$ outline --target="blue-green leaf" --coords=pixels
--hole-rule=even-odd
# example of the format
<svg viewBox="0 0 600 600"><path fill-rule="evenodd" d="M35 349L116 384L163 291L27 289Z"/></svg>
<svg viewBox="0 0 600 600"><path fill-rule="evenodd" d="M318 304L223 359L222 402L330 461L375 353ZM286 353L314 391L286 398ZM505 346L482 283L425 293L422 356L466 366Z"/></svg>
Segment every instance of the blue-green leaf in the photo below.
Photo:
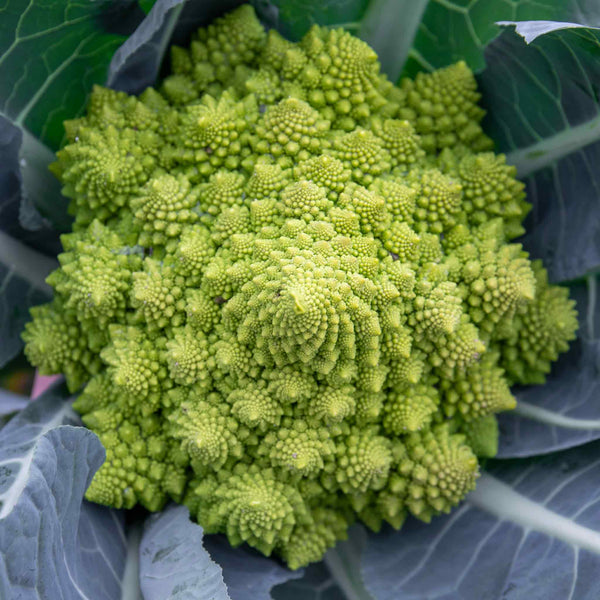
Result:
<svg viewBox="0 0 600 600"><path fill-rule="evenodd" d="M447 516L435 518L429 525L410 519L399 533L390 528L370 537L363 563L363 573L367 587L378 600L465 600L469 599L506 600L526 600L548 598L571 600L594 600L600 596L600 497L600 442L594 443L538 459L495 461L480 479L477 488L460 507Z"/></svg>
<svg viewBox="0 0 600 600"><path fill-rule="evenodd" d="M272 558L267 558L245 545L233 549L227 539L221 535L209 535L203 539L204 546L212 558L221 568L223 572L223 577L231 600L270 600L270 590L275 586L282 583L302 576L303 570L291 571Z"/></svg>
<svg viewBox="0 0 600 600"><path fill-rule="evenodd" d="M145 12L143 13L148 14L151 10L156 2L156 0L138 0L139 7Z"/></svg>
<svg viewBox="0 0 600 600"><path fill-rule="evenodd" d="M104 459L104 451L97 437L89 430L76 426L77 418L60 390L55 388L14 417L0 432L0 597L8 599L33 600L92 598L96 600L122 600L122 580L126 550L123 519L120 513L81 501L95 471Z"/></svg>
<svg viewBox="0 0 600 600"><path fill-rule="evenodd" d="M149 13L136 30L115 53L110 63L107 81L109 87L132 94L139 94L146 88L155 84L168 45L175 26L185 4L186 0L158 0Z"/></svg>
<svg viewBox="0 0 600 600"><path fill-rule="evenodd" d="M600 31L582 27L556 30L539 36L529 45L512 30L508 30L488 48L486 55L488 66L478 79L484 96L482 101L488 112L485 122L486 130L496 142L499 150L506 153L508 162L514 164L527 185L528 199L534 206L525 223L527 232L523 242L534 257L542 258L554 282L575 279L600 266L600 205L597 200L600 181L596 165L600 162L600 104L598 99L600 74Z"/></svg>
<svg viewBox="0 0 600 600"><path fill-rule="evenodd" d="M29 398L13 393L4 389L0 388L0 417L16 412L23 409L29 404L30 400Z"/></svg>
<svg viewBox="0 0 600 600"><path fill-rule="evenodd" d="M293 40L299 40L313 24L332 27L346 27L353 30L358 29L368 7L373 0L257 0L252 1L262 19L266 17L270 25L277 28L286 38Z"/></svg>
<svg viewBox="0 0 600 600"><path fill-rule="evenodd" d="M139 552L140 560L140 579L144 600L162 600L168 598L174 600L192 598L196 600L212 599L219 600L269 600L271 589L278 584L302 576L302 570L293 572L283 567L277 562L245 547L233 548L223 536L204 536L202 528L190 520L188 511L185 507L172 505L159 514L151 516L145 524Z"/></svg>
<svg viewBox="0 0 600 600"><path fill-rule="evenodd" d="M66 231L70 226L71 219L66 216L66 200L61 197L59 183L46 168L55 155L32 136L0 115L0 230L46 254L56 254L60 247L58 236L47 219L42 217L36 206L41 210L52 215L58 228Z"/></svg>
<svg viewBox="0 0 600 600"><path fill-rule="evenodd" d="M272 590L271 595L274 600L347 600L346 596L333 577L331 573L323 561L316 563L312 563L305 568L305 573L301 578L290 581L277 586Z"/></svg>
<svg viewBox="0 0 600 600"><path fill-rule="evenodd" d="M534 21L500 21L495 24L499 26L514 26L517 33L529 44L540 36L555 31L565 29L582 27L582 23L576 23L553 21L536 20Z"/></svg>
<svg viewBox="0 0 600 600"><path fill-rule="evenodd" d="M54 250L59 247L58 234L70 231L72 223L72 217L67 213L68 201L61 193L61 185L57 178L49 171L49 165L56 160L55 154L45 145L25 129L21 128L21 143L18 151L20 176L22 181L21 190L21 201L19 207L19 223L26 229L34 232L33 238L39 244L40 236L45 244Z"/></svg>
<svg viewBox="0 0 600 600"><path fill-rule="evenodd" d="M484 54L486 46L502 32L497 21L524 21L534 19L545 19L549 21L572 21L587 25L600 25L600 8L594 0L515 0L508 2L501 0L430 0L417 31L404 71L404 75L411 76L422 70L428 71L445 66L459 60L464 60L475 71L481 71L485 65Z"/></svg>
<svg viewBox="0 0 600 600"><path fill-rule="evenodd" d="M210 556L203 546L203 529L190 521L188 509L182 506L171 505L160 513L152 516L146 521L140 547L140 582L144 600L184 600L193 598L195 600L230 600L220 567L212 561Z"/></svg>
<svg viewBox="0 0 600 600"><path fill-rule="evenodd" d="M19 202L23 201L21 224L55 243L58 236L48 235L49 222L61 232L69 231L71 221L66 212L67 203L60 193L60 185L46 168L54 159L53 151L59 147L64 134L62 121L78 116L83 110L92 84L104 82L109 62L114 51L144 16L134 0L82 2L57 0L7 0L0 9L0 128L5 128L4 120L9 119L20 131L21 137L13 153L19 162L17 167L20 184ZM4 203L4 192L0 188L0 202Z"/></svg>
<svg viewBox="0 0 600 600"><path fill-rule="evenodd" d="M20 337L24 325L29 319L29 307L47 301L51 298L52 290L45 282L45 278L58 265L55 261L27 244L35 244L47 251L53 249L52 238L44 238L42 231L34 232L28 231L21 226L19 218L21 207L21 171L18 155L23 133L7 120L0 116L0 367L4 365L20 351L22 344ZM40 243L40 239L47 243Z"/></svg>
<svg viewBox="0 0 600 600"><path fill-rule="evenodd" d="M48 301L51 297L51 288L45 283L45 279L49 273L57 267L57 262L32 249L0 230L0 341L0 367L4 365L19 352L23 344L20 337L23 327L29 319L29 307Z"/></svg>
<svg viewBox="0 0 600 600"><path fill-rule="evenodd" d="M69 0L7 0L0 9L0 113L27 129L53 150L57 149L63 137L62 121L76 116L81 112L93 83L104 83L111 56L127 35L133 31L144 15L134 0L101 0L93 2L81 2Z"/></svg>

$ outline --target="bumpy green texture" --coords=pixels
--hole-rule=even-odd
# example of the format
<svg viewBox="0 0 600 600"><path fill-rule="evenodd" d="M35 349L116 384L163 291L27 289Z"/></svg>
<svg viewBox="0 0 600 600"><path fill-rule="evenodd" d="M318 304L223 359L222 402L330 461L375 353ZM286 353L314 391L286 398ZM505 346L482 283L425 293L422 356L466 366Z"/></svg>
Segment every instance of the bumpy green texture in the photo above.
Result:
<svg viewBox="0 0 600 600"><path fill-rule="evenodd" d="M277 552L293 569L321 558L357 517L377 531L384 521L399 528L409 513L426 521L456 505L476 483L479 457L493 456L498 445L495 413L515 407L510 384L540 382L578 327L574 307L565 290L549 285L543 268L512 242L527 211L522 185L482 132L475 80L463 62L395 87L380 73L375 52L351 34L314 27L298 45L263 30L250 7L245 5L197 33L189 49L173 48L171 77L138 98L96 87L86 117L66 123L68 141L53 166L73 204L74 232L63 237L62 267L48 278L57 295L51 304L36 308L24 335L28 357L44 373L63 372L72 391L83 390L74 406L106 446L107 458L87 493L88 499L117 507L159 509L170 499L185 503L207 532L224 532L233 544L248 543L266 554Z"/></svg>

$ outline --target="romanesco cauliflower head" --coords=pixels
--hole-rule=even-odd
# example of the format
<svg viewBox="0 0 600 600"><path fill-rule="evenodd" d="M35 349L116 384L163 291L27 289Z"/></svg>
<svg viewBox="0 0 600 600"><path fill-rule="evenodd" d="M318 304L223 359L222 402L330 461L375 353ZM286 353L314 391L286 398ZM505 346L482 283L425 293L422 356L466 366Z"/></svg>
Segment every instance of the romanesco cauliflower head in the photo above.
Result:
<svg viewBox="0 0 600 600"><path fill-rule="evenodd" d="M185 503L207 532L224 532L233 544L248 543L266 554L277 552L293 569L319 559L357 517L376 531L385 521L398 529L408 514L426 520L455 506L476 483L479 457L493 456L497 446L496 413L515 407L510 384L540 382L576 332L576 312L565 290L549 285L544 269L514 243L527 209L521 184L481 130L476 84L464 62L393 86L381 73L374 50L346 32L313 27L297 45L263 29L249 6L243 6L196 33L189 49L172 48L172 76L137 98L95 87L86 117L65 123L69 141L53 166L73 204L74 232L63 237L62 267L48 278L56 293L53 303L34 309L24 336L28 358L44 373L63 372L72 391L83 389L74 406L106 446L107 457L86 494L90 500L118 507L142 506L158 511L169 498Z"/></svg>

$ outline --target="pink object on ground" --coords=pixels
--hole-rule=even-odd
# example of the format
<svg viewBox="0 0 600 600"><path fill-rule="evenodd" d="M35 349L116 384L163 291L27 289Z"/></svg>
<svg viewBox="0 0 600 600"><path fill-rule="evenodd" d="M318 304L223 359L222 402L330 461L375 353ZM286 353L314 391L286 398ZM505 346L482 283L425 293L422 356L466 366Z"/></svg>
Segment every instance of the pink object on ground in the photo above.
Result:
<svg viewBox="0 0 600 600"><path fill-rule="evenodd" d="M61 375L56 375L46 376L40 375L36 370L33 386L31 393L31 398L35 399L39 396L55 382Z"/></svg>

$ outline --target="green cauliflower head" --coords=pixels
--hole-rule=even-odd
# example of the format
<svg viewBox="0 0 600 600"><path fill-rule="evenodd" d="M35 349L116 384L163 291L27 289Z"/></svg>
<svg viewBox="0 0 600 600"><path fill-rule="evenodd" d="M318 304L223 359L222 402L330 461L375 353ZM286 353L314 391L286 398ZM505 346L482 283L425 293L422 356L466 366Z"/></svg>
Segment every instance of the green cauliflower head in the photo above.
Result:
<svg viewBox="0 0 600 600"><path fill-rule="evenodd" d="M55 290L54 302L34 309L24 336L28 358L44 373L64 373L71 391L83 390L74 405L105 445L108 456L87 491L87 499L117 507L160 509L169 498L185 503L207 532L225 532L232 544L247 542L267 555L275 551L292 569L320 559L357 517L376 531L385 521L398 529L409 514L426 521L456 505L476 484L479 457L493 456L497 447L496 413L516 406L509 385L541 381L577 329L576 312L565 291L548 284L544 269L514 242L527 210L522 185L482 131L475 80L463 62L394 86L380 72L375 52L347 32L313 27L297 45L272 32L266 33L249 6L243 6L196 33L189 49L172 48L172 75L137 98L95 87L86 117L65 123L68 139L54 166L75 217L73 233L64 236L60 267L48 280Z"/></svg>

